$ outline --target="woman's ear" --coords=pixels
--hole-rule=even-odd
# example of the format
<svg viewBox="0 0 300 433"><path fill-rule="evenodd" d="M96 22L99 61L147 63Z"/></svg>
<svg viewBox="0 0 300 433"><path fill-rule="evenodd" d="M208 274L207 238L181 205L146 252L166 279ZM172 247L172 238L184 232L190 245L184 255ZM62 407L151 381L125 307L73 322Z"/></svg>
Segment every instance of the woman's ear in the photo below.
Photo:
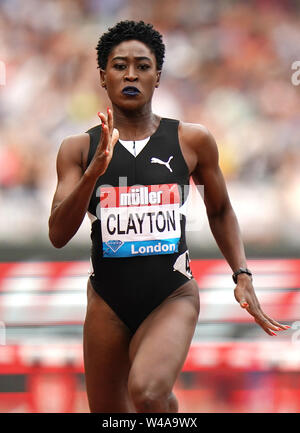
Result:
<svg viewBox="0 0 300 433"><path fill-rule="evenodd" d="M106 88L106 75L105 70L101 69L100 70L100 81L101 85L105 90Z"/></svg>
<svg viewBox="0 0 300 433"><path fill-rule="evenodd" d="M157 78L155 87L158 88L160 83L161 71L157 71Z"/></svg>

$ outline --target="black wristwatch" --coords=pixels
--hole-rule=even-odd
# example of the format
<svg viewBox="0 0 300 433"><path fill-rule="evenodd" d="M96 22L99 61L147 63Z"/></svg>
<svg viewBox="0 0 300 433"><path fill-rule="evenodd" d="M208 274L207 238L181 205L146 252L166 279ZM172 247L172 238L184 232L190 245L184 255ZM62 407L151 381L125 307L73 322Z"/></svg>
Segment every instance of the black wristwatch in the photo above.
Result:
<svg viewBox="0 0 300 433"><path fill-rule="evenodd" d="M240 268L235 272L233 273L232 277L235 284L237 284L237 276L242 273L244 273L248 274L251 278L252 280L252 273L249 269L245 268Z"/></svg>

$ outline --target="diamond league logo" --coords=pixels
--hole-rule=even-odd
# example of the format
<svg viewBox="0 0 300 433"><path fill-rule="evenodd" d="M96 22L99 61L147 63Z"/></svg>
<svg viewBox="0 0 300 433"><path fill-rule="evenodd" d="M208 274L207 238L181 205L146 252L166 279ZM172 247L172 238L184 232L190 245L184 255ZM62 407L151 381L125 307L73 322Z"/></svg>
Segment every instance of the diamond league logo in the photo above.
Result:
<svg viewBox="0 0 300 433"><path fill-rule="evenodd" d="M120 247L125 243L119 240L110 240L107 242L106 243L113 252L117 252Z"/></svg>

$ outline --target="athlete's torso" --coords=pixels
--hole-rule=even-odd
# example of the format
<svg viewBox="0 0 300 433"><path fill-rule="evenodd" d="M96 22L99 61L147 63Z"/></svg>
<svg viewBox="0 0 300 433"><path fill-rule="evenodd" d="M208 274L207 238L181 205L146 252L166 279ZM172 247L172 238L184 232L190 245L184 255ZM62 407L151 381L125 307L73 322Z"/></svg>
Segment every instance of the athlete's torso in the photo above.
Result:
<svg viewBox="0 0 300 433"><path fill-rule="evenodd" d="M147 315L168 296L192 277L189 265L189 259L185 236L185 217L182 213L182 206L187 198L189 185L189 171L181 150L178 137L178 121L162 118L159 127L146 143L136 143L136 156L133 147L135 143L116 143L111 161L105 174L98 178L89 205L88 210L92 223L91 237L92 241L91 258L92 267L90 279L94 288L133 332ZM101 127L97 126L87 131L90 137L90 146L87 163L90 164L99 142Z"/></svg>
<svg viewBox="0 0 300 433"><path fill-rule="evenodd" d="M177 120L162 118L156 131L142 150L136 157L119 142L116 143L112 159L106 171L98 180L94 192L96 191L99 186L105 184L119 187L120 177L126 177L128 186L140 184L140 185L163 184L176 183L179 185L189 185L189 171L181 151L178 138L178 126L179 122ZM101 131L101 126L97 126L87 131L90 136L90 145L87 162L87 166L89 165L98 145ZM88 211L96 216L96 209L100 199L93 193ZM158 159L162 162L167 162L172 157L169 164L170 169L163 164L151 162L152 157Z"/></svg>
<svg viewBox="0 0 300 433"><path fill-rule="evenodd" d="M105 174L99 177L92 195L88 209L92 222L93 251L97 250L97 262L102 257L131 257L139 255L139 249L124 245L130 241L136 241L136 246L142 246L141 255L151 255L178 252L178 246L184 235L185 219L180 215L179 209L187 197L189 185L189 175L188 168L181 151L178 138L178 120L162 118L159 127L149 140L138 144L128 142L126 147L118 141L115 147L113 156ZM87 165L90 163L99 142L101 126L89 129L90 143ZM179 239L175 247L170 242L174 239ZM169 240L156 245L160 238Z"/></svg>

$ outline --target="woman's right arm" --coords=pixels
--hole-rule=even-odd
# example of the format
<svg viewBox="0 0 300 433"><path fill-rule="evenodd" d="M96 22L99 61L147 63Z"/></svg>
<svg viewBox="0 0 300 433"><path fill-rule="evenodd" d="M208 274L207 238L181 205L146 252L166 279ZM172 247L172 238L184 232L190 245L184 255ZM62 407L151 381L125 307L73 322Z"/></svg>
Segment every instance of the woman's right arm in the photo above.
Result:
<svg viewBox="0 0 300 433"><path fill-rule="evenodd" d="M101 138L94 156L89 166L83 174L81 162L82 148L88 145L89 138L88 134L82 134L75 136L67 137L62 143L57 156L57 187L53 199L49 221L49 237L51 242L56 248L60 248L66 245L71 238L75 235L83 220L87 210L97 179L105 172L112 157L114 146L118 139L118 131L113 129L112 122L112 115L110 111L107 118L102 114L99 116L103 124ZM83 143L85 139L88 143Z"/></svg>

